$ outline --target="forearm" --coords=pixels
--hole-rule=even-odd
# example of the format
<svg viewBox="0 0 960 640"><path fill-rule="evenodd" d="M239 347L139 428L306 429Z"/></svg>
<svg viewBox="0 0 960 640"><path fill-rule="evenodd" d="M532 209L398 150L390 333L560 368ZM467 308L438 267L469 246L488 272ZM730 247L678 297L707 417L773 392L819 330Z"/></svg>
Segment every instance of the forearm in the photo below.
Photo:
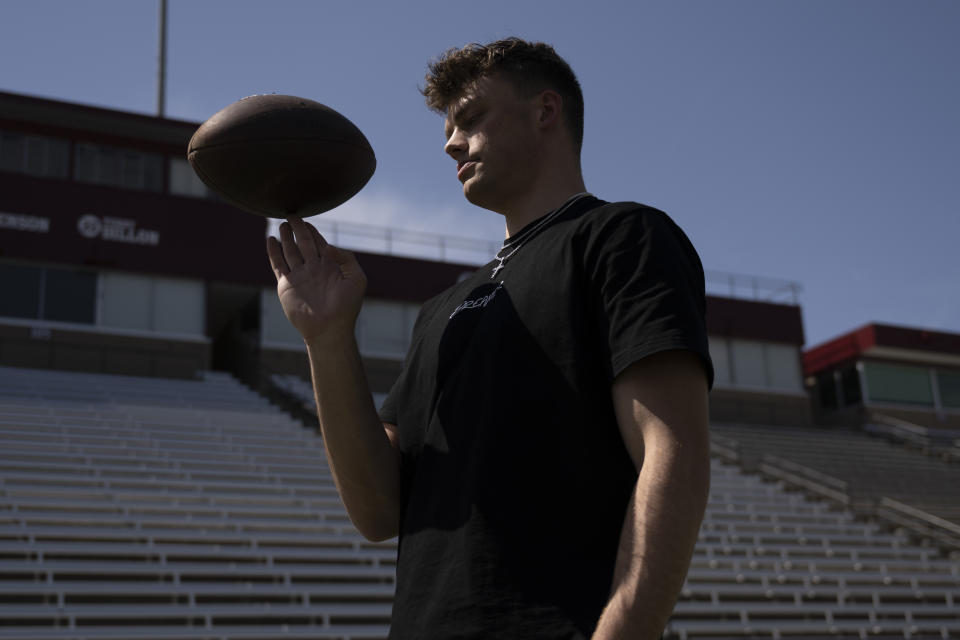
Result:
<svg viewBox="0 0 960 640"><path fill-rule="evenodd" d="M351 335L342 339L314 340L307 342L319 422L328 461L334 480L351 520L364 536L372 540L381 540L397 535L399 523L399 453L388 436L376 412L355 339Z"/></svg>
<svg viewBox="0 0 960 640"><path fill-rule="evenodd" d="M640 640L659 638L671 614L687 573L709 493L709 453L686 451L682 456L666 456L666 460L649 458L643 466L626 514L622 530L610 600L601 617L593 640L629 639Z"/></svg>

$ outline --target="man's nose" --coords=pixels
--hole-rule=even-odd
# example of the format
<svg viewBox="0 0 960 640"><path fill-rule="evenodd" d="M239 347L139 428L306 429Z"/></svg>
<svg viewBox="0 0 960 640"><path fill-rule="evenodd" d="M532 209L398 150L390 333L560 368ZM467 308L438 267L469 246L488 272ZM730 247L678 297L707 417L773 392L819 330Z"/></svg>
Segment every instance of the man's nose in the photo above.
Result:
<svg viewBox="0 0 960 640"><path fill-rule="evenodd" d="M455 128L448 138L444 147L444 151L449 155L456 158L456 156L467 149L466 138L463 133L459 128Z"/></svg>

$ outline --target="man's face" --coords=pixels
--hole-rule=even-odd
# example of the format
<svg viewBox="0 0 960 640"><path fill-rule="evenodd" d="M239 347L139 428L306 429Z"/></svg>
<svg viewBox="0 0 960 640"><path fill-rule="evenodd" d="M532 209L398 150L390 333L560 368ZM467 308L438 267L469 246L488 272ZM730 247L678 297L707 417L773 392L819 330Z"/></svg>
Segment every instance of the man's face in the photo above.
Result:
<svg viewBox="0 0 960 640"><path fill-rule="evenodd" d="M464 196L473 204L496 211L504 211L523 190L529 188L537 168L536 109L535 100L521 98L507 81L496 77L487 77L480 80L461 98L449 108L445 123L446 151L457 163L457 177L463 185Z"/></svg>

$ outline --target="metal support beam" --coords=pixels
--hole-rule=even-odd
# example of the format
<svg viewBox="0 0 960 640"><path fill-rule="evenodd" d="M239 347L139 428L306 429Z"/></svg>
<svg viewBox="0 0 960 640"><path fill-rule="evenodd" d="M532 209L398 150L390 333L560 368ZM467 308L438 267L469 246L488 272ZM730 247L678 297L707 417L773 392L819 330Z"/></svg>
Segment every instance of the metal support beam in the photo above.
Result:
<svg viewBox="0 0 960 640"><path fill-rule="evenodd" d="M160 0L159 5L158 59L157 96L157 117L164 117L165 113L165 86L166 64L166 32L167 10L167 0Z"/></svg>

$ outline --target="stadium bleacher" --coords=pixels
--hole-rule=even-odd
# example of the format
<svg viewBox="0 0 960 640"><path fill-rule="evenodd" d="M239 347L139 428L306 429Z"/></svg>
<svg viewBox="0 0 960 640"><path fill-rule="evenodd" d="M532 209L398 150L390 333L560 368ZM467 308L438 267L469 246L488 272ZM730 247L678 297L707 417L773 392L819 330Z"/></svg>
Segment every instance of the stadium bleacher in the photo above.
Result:
<svg viewBox="0 0 960 640"><path fill-rule="evenodd" d="M919 450L873 436L859 429L804 427L776 427L741 424L713 424L713 433L736 442L742 462L749 468L756 468L765 456L773 456L802 465L844 483L853 504L864 503L867 507L887 498L911 505L960 527L960 464L928 455Z"/></svg>
<svg viewBox="0 0 960 640"><path fill-rule="evenodd" d="M225 374L207 373L201 382L0 368L0 619L1 638L252 638L257 637L382 638L387 634L393 590L396 543L369 544L353 529L332 484L319 438Z"/></svg>
<svg viewBox="0 0 960 640"><path fill-rule="evenodd" d="M226 374L207 373L197 382L0 367L0 621L0 638L219 638L383 638L387 635L394 584L396 542L368 543L354 530L336 494L317 435ZM935 547L916 544L902 531L892 532L829 501L815 499L752 473L718 455L713 462L711 496L692 565L666 634L667 638L946 638L960 636L960 563ZM761 436L722 424L715 429L717 451L734 445L746 460ZM821 439L814 443L822 451L841 448Z"/></svg>
<svg viewBox="0 0 960 640"><path fill-rule="evenodd" d="M786 490L781 482L772 483L715 457L713 464L711 496L690 571L667 631L667 638L789 637L818 638L855 637L946 638L960 634L960 564L934 548L917 546L905 534L886 531L877 524L858 520L851 511Z"/></svg>

